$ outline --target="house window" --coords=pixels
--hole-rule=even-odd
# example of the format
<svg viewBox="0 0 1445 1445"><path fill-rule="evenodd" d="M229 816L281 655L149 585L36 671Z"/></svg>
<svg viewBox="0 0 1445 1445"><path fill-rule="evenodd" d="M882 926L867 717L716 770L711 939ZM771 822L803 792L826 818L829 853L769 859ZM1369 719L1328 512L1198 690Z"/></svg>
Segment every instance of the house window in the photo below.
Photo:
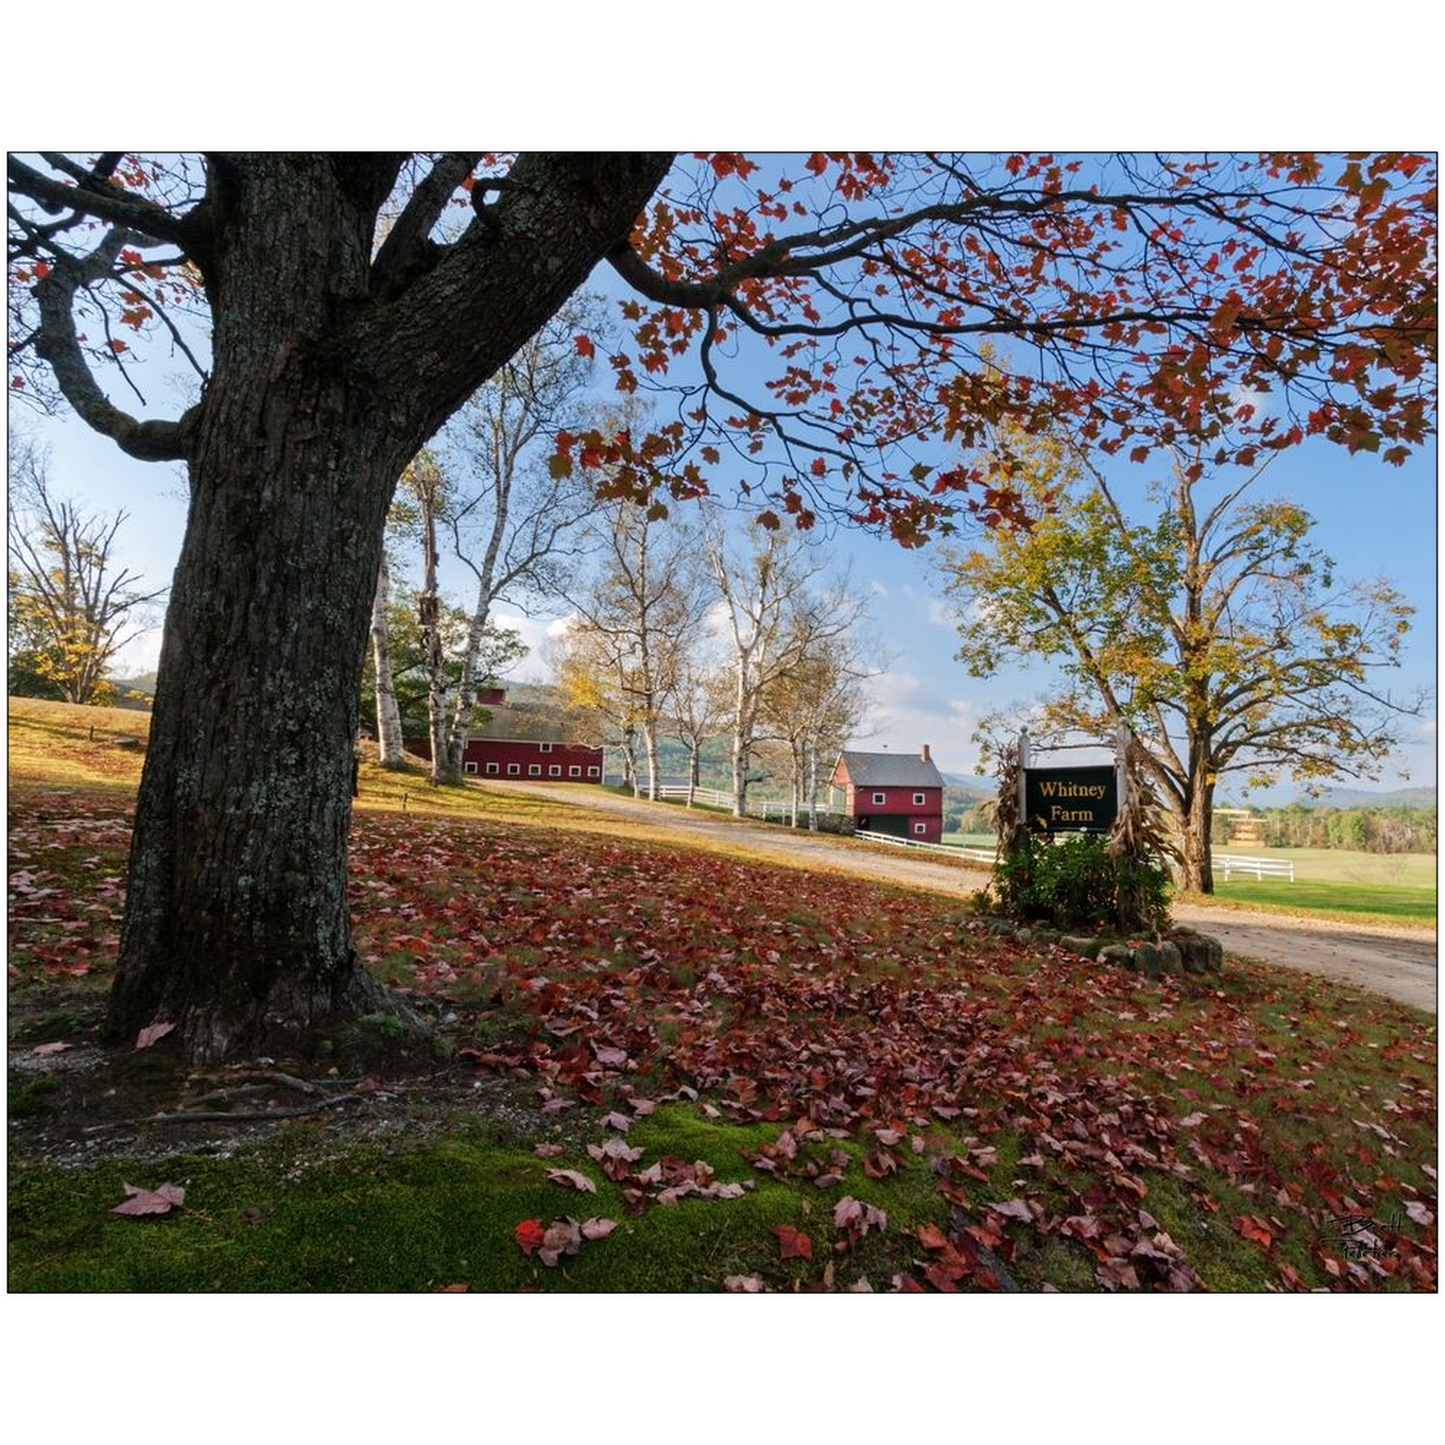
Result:
<svg viewBox="0 0 1445 1445"><path fill-rule="evenodd" d="M499 771L499 767L498 762L487 762L485 766L485 771L487 775L497 775Z"/></svg>
<svg viewBox="0 0 1445 1445"><path fill-rule="evenodd" d="M561 765L554 764L549 766L548 773L550 777L560 777L562 773Z"/></svg>
<svg viewBox="0 0 1445 1445"><path fill-rule="evenodd" d="M913 795L913 803L916 805L923 805L926 801L926 794L919 792L915 792Z"/></svg>
<svg viewBox="0 0 1445 1445"><path fill-rule="evenodd" d="M464 763L464 771L469 774L476 774L478 770L477 762L469 761Z"/></svg>
<svg viewBox="0 0 1445 1445"><path fill-rule="evenodd" d="M541 776L541 766L538 764L530 764L528 767L528 776Z"/></svg>
<svg viewBox="0 0 1445 1445"><path fill-rule="evenodd" d="M601 769L597 766L588 766L588 777L600 777Z"/></svg>
<svg viewBox="0 0 1445 1445"><path fill-rule="evenodd" d="M886 803L886 794L882 792L875 792L872 796L872 800L875 805L882 805Z"/></svg>
<svg viewBox="0 0 1445 1445"><path fill-rule="evenodd" d="M569 767L569 777L582 777L582 768L576 764Z"/></svg>
<svg viewBox="0 0 1445 1445"><path fill-rule="evenodd" d="M552 744L548 742L543 742L538 745L540 753L550 753L552 750Z"/></svg>
<svg viewBox="0 0 1445 1445"><path fill-rule="evenodd" d="M520 771L519 763L507 763L507 769L508 775L518 775Z"/></svg>
<svg viewBox="0 0 1445 1445"><path fill-rule="evenodd" d="M927 829L926 823L920 822L914 824L914 831L915 835L926 835Z"/></svg>

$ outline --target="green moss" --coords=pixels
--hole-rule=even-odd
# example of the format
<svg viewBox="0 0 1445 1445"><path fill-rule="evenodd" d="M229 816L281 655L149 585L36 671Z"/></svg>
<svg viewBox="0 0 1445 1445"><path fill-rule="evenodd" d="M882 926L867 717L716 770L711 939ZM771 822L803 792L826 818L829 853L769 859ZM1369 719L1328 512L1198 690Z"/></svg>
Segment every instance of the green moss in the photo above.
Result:
<svg viewBox="0 0 1445 1445"><path fill-rule="evenodd" d="M913 1161L887 1180L870 1180L851 1164L842 1183L823 1191L800 1179L774 1180L754 1172L742 1156L778 1135L778 1125L734 1125L670 1105L634 1126L628 1141L645 1148L648 1161L664 1154L708 1161L723 1180L754 1180L754 1187L738 1200L684 1200L627 1217L619 1189L602 1178L582 1148L547 1161L482 1129L398 1156L359 1149L312 1168L298 1165L306 1147L300 1131L243 1159L185 1156L140 1172L133 1163L80 1171L26 1164L11 1170L10 1289L19 1291L413 1291L465 1282L474 1290L676 1291L718 1289L729 1274L759 1274L774 1288L817 1279L834 1253L833 1207L847 1193L887 1211L890 1227L836 1262L840 1286L865 1275L880 1289L918 1253L911 1232L924 1219L942 1222L945 1208L925 1167ZM513 1236L518 1222L533 1217L547 1223L562 1216L615 1218L619 1228L553 1269L523 1255ZM186 1206L166 1217L132 1218L110 1214L128 1182L151 1186L169 1181L186 1187ZM812 1260L782 1261L772 1228L782 1223L804 1230L814 1243ZM547 1180L547 1169L576 1168L596 1182L596 1194L577 1193ZM844 1143L855 1159L862 1147Z"/></svg>
<svg viewBox="0 0 1445 1445"><path fill-rule="evenodd" d="M55 1094L59 1088L58 1080L44 1075L27 1081L12 1074L7 1092L9 1117L15 1119L32 1116L46 1111L50 1101L48 1096Z"/></svg>

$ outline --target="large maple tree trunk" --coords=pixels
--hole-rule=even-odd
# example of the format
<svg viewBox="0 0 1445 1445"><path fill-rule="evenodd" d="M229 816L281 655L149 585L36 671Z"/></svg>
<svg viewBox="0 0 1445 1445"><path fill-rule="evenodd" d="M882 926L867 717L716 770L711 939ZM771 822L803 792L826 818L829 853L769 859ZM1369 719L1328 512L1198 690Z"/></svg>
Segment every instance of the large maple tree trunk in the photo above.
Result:
<svg viewBox="0 0 1445 1445"><path fill-rule="evenodd" d="M346 885L352 742L382 525L397 467L367 421L361 397L319 379L305 391L271 403L238 396L233 407L214 404L191 471L191 511L173 588L135 829L119 971L111 1002L111 1032L125 1036L159 1018L179 1022L188 1054L203 1061L260 1048L289 1051L327 1022L383 1008L384 994L361 967L350 939ZM265 438L259 446L238 444L247 435Z"/></svg>
<svg viewBox="0 0 1445 1445"><path fill-rule="evenodd" d="M213 370L186 445L192 499L163 640L150 742L137 807L119 963L107 1029L118 1040L155 1021L175 1022L186 1056L201 1063L260 1051L309 1053L328 1028L379 1009L406 1013L366 972L350 940L346 864L353 748L362 666L389 502L401 471L441 423L566 301L609 247L619 241L667 167L666 155L564 154L525 157L515 168L521 200L416 284L401 307L375 302L374 218L395 181L397 160L359 155L251 155L214 160L204 273L213 313Z"/></svg>
<svg viewBox="0 0 1445 1445"><path fill-rule="evenodd" d="M1180 851L1181 855L1181 887L1186 891L1211 894L1215 891L1212 867L1212 790L1206 786L1193 791L1183 823Z"/></svg>

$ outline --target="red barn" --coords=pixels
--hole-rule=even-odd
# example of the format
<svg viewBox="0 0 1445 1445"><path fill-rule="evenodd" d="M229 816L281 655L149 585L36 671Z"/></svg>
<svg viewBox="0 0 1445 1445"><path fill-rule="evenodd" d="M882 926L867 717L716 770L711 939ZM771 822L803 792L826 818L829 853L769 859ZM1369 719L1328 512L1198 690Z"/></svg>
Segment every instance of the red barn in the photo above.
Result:
<svg viewBox="0 0 1445 1445"><path fill-rule="evenodd" d="M463 773L482 777L601 783L603 775L603 748L557 741L481 737L469 739L463 754ZM406 750L424 758L430 758L430 744L427 738L407 740Z"/></svg>
<svg viewBox="0 0 1445 1445"><path fill-rule="evenodd" d="M603 774L603 748L557 741L540 741L482 737L469 740L463 755L463 772L485 777L601 783Z"/></svg>
<svg viewBox="0 0 1445 1445"><path fill-rule="evenodd" d="M943 777L931 759L929 745L923 745L918 756L845 750L840 753L829 784L846 790L845 812L853 818L857 829L883 833L920 842L941 843L943 816Z"/></svg>
<svg viewBox="0 0 1445 1445"><path fill-rule="evenodd" d="M480 777L602 783L604 761L603 748L569 742L559 736L558 720L533 706L509 704L506 688L494 679L480 685L476 700L481 710L474 721L474 733L463 752L463 773ZM427 759L430 755L429 739L419 738L406 741L407 750ZM517 738L506 733L525 730L532 738Z"/></svg>

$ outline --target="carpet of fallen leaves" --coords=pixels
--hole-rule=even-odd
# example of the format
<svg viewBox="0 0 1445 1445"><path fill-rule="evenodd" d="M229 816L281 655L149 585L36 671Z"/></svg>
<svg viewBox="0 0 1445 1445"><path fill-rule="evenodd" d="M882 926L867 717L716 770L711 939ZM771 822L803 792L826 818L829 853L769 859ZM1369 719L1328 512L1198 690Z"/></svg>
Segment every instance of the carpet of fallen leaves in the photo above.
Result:
<svg viewBox="0 0 1445 1445"><path fill-rule="evenodd" d="M702 1161L644 1161L625 1142L627 1126L666 1099L689 1100L710 1119L778 1125L778 1135L748 1158L758 1175L825 1188L846 1184L850 1169L879 1180L907 1166L931 1169L949 1224L917 1229L916 1269L892 1279L900 1290L997 1288L1016 1262L1053 1248L1086 1263L1096 1287L1112 1290L1208 1289L1220 1234L1252 1260L1247 1287L1292 1290L1435 1289L1435 1028L1424 1016L1287 971L1231 963L1223 977L1146 980L1062 952L987 938L955 903L851 880L570 832L360 814L353 835L353 893L358 947L381 978L456 1017L463 1066L512 1078L534 1092L543 1112L595 1111L616 1137L588 1152L632 1213L687 1197L734 1198L747 1186L717 1184ZM113 797L29 798L11 817L11 984L104 972L115 944L127 809ZM846 1194L817 1238L786 1226L774 1231L782 1259L820 1259L816 1287L831 1287L833 1262L887 1216ZM610 1232L611 1220L517 1220L517 1247L556 1261ZM554 1182L583 1192L587 1175L558 1168ZM756 1277L735 1277L728 1288L761 1289ZM1009 1187L997 1187L1002 1149Z"/></svg>

